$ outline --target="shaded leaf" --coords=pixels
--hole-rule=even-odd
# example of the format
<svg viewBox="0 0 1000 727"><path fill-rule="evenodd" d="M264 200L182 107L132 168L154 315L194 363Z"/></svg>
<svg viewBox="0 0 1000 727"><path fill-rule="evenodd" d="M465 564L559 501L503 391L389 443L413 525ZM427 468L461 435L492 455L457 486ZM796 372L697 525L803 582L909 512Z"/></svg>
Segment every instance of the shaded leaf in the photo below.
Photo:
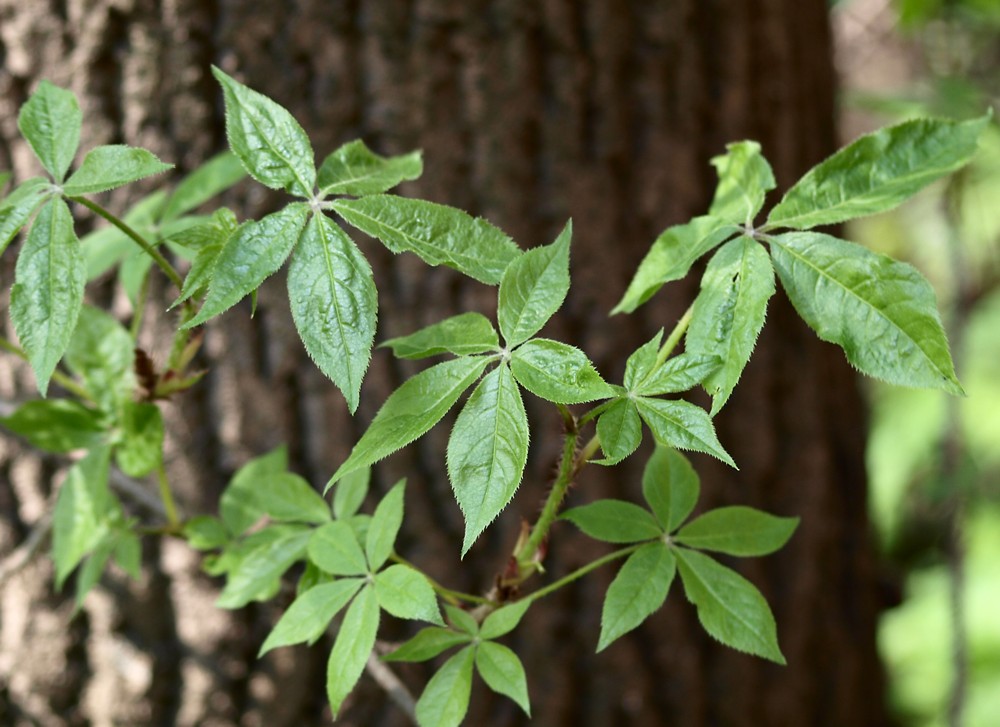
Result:
<svg viewBox="0 0 1000 727"><path fill-rule="evenodd" d="M113 506L113 499L108 487L110 450L106 447L97 447L70 468L60 488L53 514L52 556L55 566L56 588L60 590L66 578L82 559L98 545L107 533L107 516Z"/></svg>
<svg viewBox="0 0 1000 727"><path fill-rule="evenodd" d="M622 500L610 499L602 499L592 503L567 510L560 517L573 523L590 537L609 543L630 543L659 538L663 535L663 531L650 513L637 505Z"/></svg>
<svg viewBox="0 0 1000 727"><path fill-rule="evenodd" d="M374 586L379 605L390 614L399 618L426 621L443 626L435 591L425 576L408 566L398 564L390 566L375 576Z"/></svg>
<svg viewBox="0 0 1000 727"><path fill-rule="evenodd" d="M334 494L333 505L334 516L338 519L345 519L349 518L357 513L367 495L369 487L371 472L370 468L361 468L354 471L344 477L338 484Z"/></svg>
<svg viewBox="0 0 1000 727"><path fill-rule="evenodd" d="M370 570L375 571L382 567L391 554L403 519L404 509L405 479L399 481L382 499L376 508L367 532L365 544L365 551Z"/></svg>
<svg viewBox="0 0 1000 727"><path fill-rule="evenodd" d="M448 659L429 681L416 705L416 716L420 727L458 727L467 712L471 689L475 648L470 645Z"/></svg>
<svg viewBox="0 0 1000 727"><path fill-rule="evenodd" d="M657 442L667 446L707 453L736 468L735 463L719 442L710 418L705 411L694 405L684 401L671 401L639 397L636 401L639 413L649 428Z"/></svg>
<svg viewBox="0 0 1000 727"><path fill-rule="evenodd" d="M140 402L126 402L122 412L120 424L120 440L115 449L115 461L122 472L131 477L142 477L153 471L161 463L164 435L164 424L159 408L155 404Z"/></svg>
<svg viewBox="0 0 1000 727"><path fill-rule="evenodd" d="M524 668L518 656L506 646L489 641L480 642L476 650L475 661L476 669L487 685L495 692L507 696L520 706L523 711L530 717L530 705Z"/></svg>
<svg viewBox="0 0 1000 727"><path fill-rule="evenodd" d="M240 535L257 522L265 514L264 505L256 498L256 492L267 488L273 479L287 471L287 451L283 445L269 453L250 460L237 471L223 492L219 505L221 518L230 533L234 535Z"/></svg>
<svg viewBox="0 0 1000 727"><path fill-rule="evenodd" d="M236 155L228 150L214 156L196 168L179 183L170 196L162 213L162 221L174 220L184 213L196 208L234 185L247 175Z"/></svg>
<svg viewBox="0 0 1000 727"><path fill-rule="evenodd" d="M104 430L100 415L96 412L75 401L67 399L30 400L20 406L8 417L0 417L0 423L12 432L25 438L32 446L47 452L64 453L77 449L88 448L98 442Z"/></svg>
<svg viewBox="0 0 1000 727"><path fill-rule="evenodd" d="M664 530L669 533L674 531L692 512L699 498L700 486L698 475L685 456L671 447L658 446L648 461L643 473L642 484L644 498Z"/></svg>
<svg viewBox="0 0 1000 727"><path fill-rule="evenodd" d="M174 165L161 162L150 150L123 145L108 145L93 148L85 156L80 166L69 178L62 187L65 195L72 196L92 194L111 190L141 179L170 170Z"/></svg>
<svg viewBox="0 0 1000 727"><path fill-rule="evenodd" d="M447 650L460 644L468 643L473 637L469 634L439 627L424 627L411 639L392 652L382 657L386 661L415 662L425 661L435 657Z"/></svg>
<svg viewBox="0 0 1000 727"><path fill-rule="evenodd" d="M274 595L281 577L292 564L304 557L313 531L311 527L296 525L272 525L260 532L268 536L253 540L252 546L242 551L238 561L228 574L226 585L215 604L219 608L233 609L239 608L254 600L266 600Z"/></svg>
<svg viewBox="0 0 1000 727"><path fill-rule="evenodd" d="M373 587L367 585L353 601L347 611L337 635L328 663L327 676L327 695L335 718L344 700L356 684L373 649L378 628L380 613Z"/></svg>
<svg viewBox="0 0 1000 727"><path fill-rule="evenodd" d="M26 181L17 187L11 195L0 200L0 255L4 251L20 229L25 225L34 212L50 193L46 181L42 178L34 178Z"/></svg>
<svg viewBox="0 0 1000 727"><path fill-rule="evenodd" d="M134 343L128 331L110 314L86 304L81 310L74 330L65 354L64 362L68 369L83 381L85 389L104 411L115 414L132 398L136 385L134 370L135 354Z"/></svg>
<svg viewBox="0 0 1000 727"><path fill-rule="evenodd" d="M641 443L642 433L640 417L633 401L624 398L615 401L610 407L601 414L597 421L597 432L605 458L597 461L599 464L612 465L621 461L633 453Z"/></svg>
<svg viewBox="0 0 1000 727"><path fill-rule="evenodd" d="M532 603L530 599L523 600L508 604L492 612L484 619L480 629L480 636L484 639L495 639L512 631L518 625Z"/></svg>

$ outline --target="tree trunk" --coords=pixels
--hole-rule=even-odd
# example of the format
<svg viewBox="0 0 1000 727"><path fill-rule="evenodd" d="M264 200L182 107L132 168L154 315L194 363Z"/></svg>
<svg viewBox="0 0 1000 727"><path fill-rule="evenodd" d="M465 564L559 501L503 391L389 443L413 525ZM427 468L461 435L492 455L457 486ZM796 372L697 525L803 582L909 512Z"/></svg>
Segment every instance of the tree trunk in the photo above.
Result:
<svg viewBox="0 0 1000 727"><path fill-rule="evenodd" d="M424 149L426 172L402 191L487 216L527 248L548 242L573 217L572 286L566 305L546 333L584 348L609 380L620 381L625 353L677 320L697 292L696 280L671 284L633 317L606 317L651 242L664 227L704 212L716 180L708 161L734 139L757 138L784 186L835 148L834 87L826 2L786 0L705 1L332 0L73 0L24 3L0 0L0 169L13 167L20 179L36 172L16 131L16 111L40 77L68 86L80 96L85 118L84 145L121 142L146 146L184 171L224 146L221 94L208 73L211 62L287 106L306 128L320 157L357 136L382 154ZM525 659L536 725L868 725L884 723L881 673L875 649L877 600L873 547L866 518L862 409L854 377L839 351L816 340L779 295L741 385L717 421L720 438L742 468L737 473L705 457L693 457L703 479L703 507L741 503L803 518L799 531L781 554L740 564L774 608L787 669L736 653L708 640L676 583L664 609L601 655L593 654L610 567L540 602L508 643ZM16 724L318 724L325 713L325 649L282 649L259 661L254 657L278 611L264 604L225 614L211 606L220 584L198 572L198 560L180 542L144 540L146 576L139 586L111 573L74 619L65 598L52 594L49 564L38 561L4 591L0 616L0 722ZM207 329L205 381L169 406L171 474L189 514L214 510L219 492L237 466L285 441L295 469L321 487L390 391L417 368L377 351L354 419L331 384L312 367L294 333L281 274L264 283L255 318L243 303ZM400 475L410 478L402 553L456 589L485 591L509 554L522 518L534 518L559 452L561 423L550 409L531 401L532 449L524 484L509 509L460 563L461 519L443 471L446 424L376 470L376 489L383 493ZM495 291L362 240L380 289L380 340L408 332L458 310L493 311ZM0 439L0 541L6 551L23 537L59 479L58 466ZM585 469L571 497L578 504L603 495L637 499L643 452L618 469ZM343 724L405 724L374 682L364 679L342 713ZM605 551L558 524L545 568L554 579ZM468 724L519 725L526 720L512 702L492 695L480 684L475 688ZM242 217L259 216L282 199L247 183L226 200ZM141 342L162 358L166 320L152 305ZM30 375L3 368L0 392L7 399L30 393ZM416 692L426 682L427 670L409 666L400 673ZM4 256L4 290L10 286L13 254ZM119 209L135 192L122 192L108 202ZM405 638L409 626L393 624L389 638Z"/></svg>

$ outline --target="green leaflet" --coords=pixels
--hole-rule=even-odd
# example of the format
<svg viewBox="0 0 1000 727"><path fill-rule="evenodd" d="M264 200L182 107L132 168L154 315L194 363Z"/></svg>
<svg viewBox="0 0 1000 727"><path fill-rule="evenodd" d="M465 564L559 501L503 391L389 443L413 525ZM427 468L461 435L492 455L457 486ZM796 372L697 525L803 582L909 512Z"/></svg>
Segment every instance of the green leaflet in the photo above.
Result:
<svg viewBox="0 0 1000 727"><path fill-rule="evenodd" d="M424 627L413 638L403 644L399 648L383 657L384 661L416 662L425 661L435 657L452 647L470 642L472 638L470 634L455 631L451 629L438 627Z"/></svg>
<svg viewBox="0 0 1000 727"><path fill-rule="evenodd" d="M227 137L231 148L251 176L262 184L273 189L284 189L297 196L308 198L312 196L316 176L313 151L307 135L290 113L274 101L236 81L213 65L212 73L221 85L224 94Z"/></svg>
<svg viewBox="0 0 1000 727"><path fill-rule="evenodd" d="M97 583L113 553L115 544L114 536L109 533L100 540L83 562L76 579L74 600L76 610L81 607L86 595Z"/></svg>
<svg viewBox="0 0 1000 727"><path fill-rule="evenodd" d="M341 199L333 202L333 208L350 224L380 241L392 252L413 252L430 265L446 265L486 284L498 284L505 269L520 253L516 245L505 233L482 218L474 218L458 209L425 201L388 195L372 195L354 200Z"/></svg>
<svg viewBox="0 0 1000 727"><path fill-rule="evenodd" d="M197 251L188 272L185 277L180 295L170 308L175 307L194 295L201 295L208 289L217 259L230 238L237 233L238 227L235 216L228 210L220 210L213 214L211 221L187 231L184 241L191 240L196 244Z"/></svg>
<svg viewBox="0 0 1000 727"><path fill-rule="evenodd" d="M390 347L397 358L410 359L418 359L445 353L451 353L457 355L470 355L493 352L499 350L499 338L492 324L484 315L474 312L468 312L445 319L406 336L393 338L381 343L379 347Z"/></svg>
<svg viewBox="0 0 1000 727"><path fill-rule="evenodd" d="M334 494L333 503L333 514L338 519L346 519L356 514L366 498L369 487L371 472L370 468L363 468L354 471L346 476L340 481Z"/></svg>
<svg viewBox="0 0 1000 727"><path fill-rule="evenodd" d="M85 389L105 412L115 414L132 398L136 384L134 370L134 343L128 332L115 318L99 309L85 304L81 310L74 330L65 354L64 363L70 371L82 380Z"/></svg>
<svg viewBox="0 0 1000 727"><path fill-rule="evenodd" d="M632 454L639 446L642 436L641 421L634 402L627 399L618 399L597 419L597 432L605 458L596 462L600 464L609 465L616 464Z"/></svg>
<svg viewBox="0 0 1000 727"><path fill-rule="evenodd" d="M566 404L582 403L614 396L614 390L605 382L584 353L575 347L556 341L541 338L529 340L513 352L510 364L512 372L519 383L538 397L555 403Z"/></svg>
<svg viewBox="0 0 1000 727"><path fill-rule="evenodd" d="M61 588L66 578L87 554L93 550L107 533L109 514L114 507L114 500L108 488L109 461L110 453L108 447L98 447L89 451L87 455L69 470L59 492L53 514L52 554L56 569L55 577L57 590Z"/></svg>
<svg viewBox="0 0 1000 727"><path fill-rule="evenodd" d="M775 290L774 273L766 250L757 242L744 235L723 246L711 260L702 279L700 292L695 302L691 322L686 339L687 350L693 353L720 357L723 366L705 380L705 387L713 398L711 414L716 414L731 395L752 352L758 335L764 324L767 304Z"/></svg>
<svg viewBox="0 0 1000 727"><path fill-rule="evenodd" d="M734 571L721 565L709 557L695 551L678 548L674 550L687 599L696 606L700 622L709 634L727 646L743 652L757 655L783 665L786 663L778 645L774 618L766 601L757 589L748 581Z"/></svg>
<svg viewBox="0 0 1000 727"><path fill-rule="evenodd" d="M934 119L912 120L863 136L812 169L787 192L780 203L771 210L767 225L803 229L842 222L854 218L890 210L925 186L965 165L976 151L978 138L991 116L986 116L963 122Z"/></svg>
<svg viewBox="0 0 1000 727"><path fill-rule="evenodd" d="M636 399L639 414L646 423L658 443L676 448L707 453L736 468L735 463L719 442L710 418L706 412L695 405L682 401L671 401L641 397Z"/></svg>
<svg viewBox="0 0 1000 727"><path fill-rule="evenodd" d="M162 212L162 221L174 220L185 213L198 207L205 202L231 187L246 176L245 172L238 157L230 151L225 151L213 157L195 169L181 181L171 195Z"/></svg>
<svg viewBox="0 0 1000 727"><path fill-rule="evenodd" d="M730 506L709 511L688 523L674 536L677 542L692 548L710 550L736 556L756 556L769 554L783 547L797 527L799 519L777 517L753 508L742 506Z"/></svg>
<svg viewBox="0 0 1000 727"><path fill-rule="evenodd" d="M349 457L333 475L327 485L327 489L342 477L355 470L368 467L420 437L436 424L454 404L465 390L478 378L489 363L488 358L458 358L440 363L408 379L387 399L362 437L354 446Z"/></svg>
<svg viewBox="0 0 1000 727"><path fill-rule="evenodd" d="M663 333L662 329L656 333L652 339L635 350L627 359L623 382L624 388L631 392L651 374L657 358Z"/></svg>
<svg viewBox="0 0 1000 727"><path fill-rule="evenodd" d="M382 499L376 508L368 529L365 542L365 553L370 570L374 572L383 566L391 554L403 519L404 507L405 479L399 481Z"/></svg>
<svg viewBox="0 0 1000 727"><path fill-rule="evenodd" d="M753 141L743 141L727 144L727 154L715 157L711 161L719 176L719 181L709 214L733 223L752 225L754 218L763 206L766 194L776 186L772 170L769 164L761 154L761 145Z"/></svg>
<svg viewBox="0 0 1000 727"><path fill-rule="evenodd" d="M953 394L965 394L956 376L937 309L935 295L929 283L911 266L871 252L860 246L824 234L804 232L779 235L771 239L771 255L784 288L798 313L821 339L841 345L850 362L865 374L899 385L942 389Z"/></svg>
<svg viewBox="0 0 1000 727"><path fill-rule="evenodd" d="M150 473L160 464L162 457L164 434L164 425L159 407L152 403L128 401L123 408L120 422L121 436L115 450L116 463L123 473L132 477L143 477Z"/></svg>
<svg viewBox="0 0 1000 727"><path fill-rule="evenodd" d="M493 691L508 697L518 704L530 718L530 706L524 667L516 654L506 646L489 641L483 641L476 647L475 662L476 669L485 682Z"/></svg>
<svg viewBox="0 0 1000 727"><path fill-rule="evenodd" d="M603 499L592 503L567 510L559 517L572 522L590 537L609 543L631 543L660 538L663 534L661 527L650 513L637 505L629 502L613 499Z"/></svg>
<svg viewBox="0 0 1000 727"><path fill-rule="evenodd" d="M0 417L0 423L12 432L25 438L33 446L46 452L63 453L78 449L91 447L99 441L104 430L99 413L73 400L65 399L30 400L21 405L8 417Z"/></svg>
<svg viewBox="0 0 1000 727"><path fill-rule="evenodd" d="M499 286L497 315L500 330L509 349L522 343L539 331L563 303L569 289L569 251L573 223L569 221L552 245L539 247L526 252L512 262L504 272Z"/></svg>
<svg viewBox="0 0 1000 727"><path fill-rule="evenodd" d="M465 716L470 698L475 652L475 646L468 646L449 658L428 682L416 706L416 717L420 727L457 727Z"/></svg>
<svg viewBox="0 0 1000 727"><path fill-rule="evenodd" d="M116 532L114 551L114 559L118 566L134 580L139 580L141 576L141 542L139 537L135 532L125 529L121 529Z"/></svg>
<svg viewBox="0 0 1000 727"><path fill-rule="evenodd" d="M444 607L450 625L459 631L463 631L471 635L476 636L480 634L479 624L473 616L463 609L446 603Z"/></svg>
<svg viewBox="0 0 1000 727"><path fill-rule="evenodd" d="M16 234L26 223L35 210L45 199L49 193L47 184L43 178L34 178L28 180L17 187L11 195L0 200L0 255L4 251Z"/></svg>
<svg viewBox="0 0 1000 727"><path fill-rule="evenodd" d="M153 175L161 173L173 168L172 164L162 163L151 151L122 145L110 145L96 147L87 152L80 166L69 178L62 187L64 194L68 196L86 195L107 191Z"/></svg>
<svg viewBox="0 0 1000 727"><path fill-rule="evenodd" d="M254 600L266 600L272 597L276 591L281 577L292 564L304 557L313 529L303 525L270 525L259 534L267 533L268 537L253 541L253 546L243 551L237 564L229 571L226 584L215 605L219 608L233 609L241 607Z"/></svg>
<svg viewBox="0 0 1000 727"><path fill-rule="evenodd" d="M363 377L370 360L377 319L377 293L371 269L358 248L342 229L326 216L318 213L311 217L291 258L287 282L291 312L300 337L309 355L320 370L333 381L344 394L351 412L356 412Z"/></svg>
<svg viewBox="0 0 1000 727"><path fill-rule="evenodd" d="M507 505L521 481L528 451L529 430L527 416L518 387L508 366L503 363L481 381L456 419L447 447L447 466L452 488L466 523L462 549L463 557L476 539Z"/></svg>
<svg viewBox="0 0 1000 727"><path fill-rule="evenodd" d="M484 620L481 626L480 635L482 639L496 639L512 631L518 625L532 603L531 599L526 599L506 605L489 614Z"/></svg>
<svg viewBox="0 0 1000 727"><path fill-rule="evenodd" d="M230 535L221 519L206 514L189 518L183 525L183 535L190 547L196 550L203 551L223 547L230 541Z"/></svg>
<svg viewBox="0 0 1000 727"><path fill-rule="evenodd" d="M329 508L323 499L305 479L291 472L277 471L265 475L256 482L253 487L242 490L242 495L250 511L263 513L273 520L281 522L296 522L322 525L332 519Z"/></svg>
<svg viewBox="0 0 1000 727"><path fill-rule="evenodd" d="M597 651L600 652L621 636L637 627L649 616L660 608L664 603L676 572L676 562L670 548L660 540L643 546L629 556L608 588L602 610L601 629Z"/></svg>
<svg viewBox="0 0 1000 727"><path fill-rule="evenodd" d="M696 260L738 231L737 227L717 217L707 215L693 218L690 222L668 228L655 241L641 263L621 300L612 311L612 314L623 312L631 313L655 294L665 283L684 278Z"/></svg>
<svg viewBox="0 0 1000 727"><path fill-rule="evenodd" d="M422 155L420 151L393 157L384 157L374 153L359 139L342 146L327 156L319 169L317 183L320 195L324 197L333 194L360 196L382 193L404 181L417 179L423 172Z"/></svg>
<svg viewBox="0 0 1000 727"><path fill-rule="evenodd" d="M308 545L308 558L327 573L339 576L367 575L370 571L357 535L347 522L338 520L324 525L314 531Z"/></svg>
<svg viewBox="0 0 1000 727"><path fill-rule="evenodd" d="M85 283L85 269L79 243L74 232L71 213L63 199L53 199L46 204L38 214L17 259L15 270L15 283L11 290L10 315L16 332L35 374L39 391L44 397L51 376L69 344L82 305Z"/></svg>
<svg viewBox="0 0 1000 727"><path fill-rule="evenodd" d="M635 387L634 393L646 396L655 396L668 393L676 393L689 390L720 369L721 361L717 355L708 354L682 353L668 360L652 374Z"/></svg>
<svg viewBox="0 0 1000 727"><path fill-rule="evenodd" d="M43 80L38 85L28 101L22 105L18 118L18 128L44 167L58 183L63 181L76 153L79 144L82 121L82 113L74 94Z"/></svg>
<svg viewBox="0 0 1000 727"><path fill-rule="evenodd" d="M236 233L230 236L216 259L207 297L203 306L197 315L182 327L188 329L201 324L227 310L248 294L257 289L266 278L278 270L302 236L308 220L310 207L303 203L293 203L278 212L268 215L256 222L249 222L241 226Z"/></svg>
<svg viewBox="0 0 1000 727"><path fill-rule="evenodd" d="M425 576L409 566L395 564L376 574L374 582L375 591L380 607L398 618L426 621L443 626L435 591Z"/></svg>
<svg viewBox="0 0 1000 727"><path fill-rule="evenodd" d="M328 662L327 677L327 695L335 718L344 700L357 682L372 651L378 629L380 614L373 587L369 585L364 587L348 608L338 633Z"/></svg>
<svg viewBox="0 0 1000 727"><path fill-rule="evenodd" d="M648 461L643 473L642 484L644 498L649 505L658 522L665 532L671 533L690 515L696 504L699 496L700 486L698 475L684 455L670 447L658 446Z"/></svg>
<svg viewBox="0 0 1000 727"><path fill-rule="evenodd" d="M297 597L284 613L270 633L258 652L258 658L272 649L283 646L306 642L312 644L324 633L334 617L353 598L365 581L360 578L346 578L329 583L319 584L307 590Z"/></svg>
<svg viewBox="0 0 1000 727"><path fill-rule="evenodd" d="M249 528L258 522L265 513L266 502L261 502L256 493L266 490L275 477L284 474L287 470L287 451L283 445L267 454L250 460L237 471L223 492L219 504L220 516L228 531L235 536L241 535Z"/></svg>

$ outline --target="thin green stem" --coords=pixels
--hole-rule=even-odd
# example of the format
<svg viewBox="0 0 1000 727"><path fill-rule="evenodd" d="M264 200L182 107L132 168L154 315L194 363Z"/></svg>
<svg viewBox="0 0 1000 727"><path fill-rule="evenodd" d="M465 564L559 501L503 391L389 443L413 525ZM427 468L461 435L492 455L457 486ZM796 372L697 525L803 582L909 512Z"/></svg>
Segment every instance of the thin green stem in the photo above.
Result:
<svg viewBox="0 0 1000 727"><path fill-rule="evenodd" d="M672 353L686 332L690 324L692 317L694 304L692 303L681 317L660 349L655 362L649 374L650 375L663 365Z"/></svg>
<svg viewBox="0 0 1000 727"><path fill-rule="evenodd" d="M566 434L558 475L548 496L538 519L524 544L515 554L520 570L530 572L536 568L535 559L554 521L575 473L575 455L580 433L574 430Z"/></svg>
<svg viewBox="0 0 1000 727"><path fill-rule="evenodd" d="M494 602L487 598L458 591L445 587L411 562L396 553L392 553L389 559L394 562L408 567L422 574L427 580L435 591L446 601L452 605L460 607L463 601L477 604L495 606Z"/></svg>
<svg viewBox="0 0 1000 727"><path fill-rule="evenodd" d="M179 273L165 257L143 237L124 221L100 205L86 198L77 196L70 196L70 200L82 205L103 218L116 227L138 244L141 249L152 259L177 288L181 290L183 286L183 281Z"/></svg>
<svg viewBox="0 0 1000 727"><path fill-rule="evenodd" d="M53 381L83 401L91 403L94 403L93 399L88 391L72 378L60 371L55 370L51 377ZM28 355L22 348L0 336L0 349L12 354L25 361L29 361Z"/></svg>
<svg viewBox="0 0 1000 727"><path fill-rule="evenodd" d="M130 327L130 335L133 341L137 341L141 325L146 301L147 302L150 289L150 277L147 273L143 280L136 303L133 316Z"/></svg>
<svg viewBox="0 0 1000 727"><path fill-rule="evenodd" d="M556 581L528 595L526 599L533 601L540 599L549 594L608 563L626 556L636 551L647 543L638 543L610 553L587 564Z"/></svg>
<svg viewBox="0 0 1000 727"><path fill-rule="evenodd" d="M176 505L166 472L165 466L161 457L157 469L157 477L160 494L168 524L168 530L171 532L177 532L180 528L181 524L178 515Z"/></svg>

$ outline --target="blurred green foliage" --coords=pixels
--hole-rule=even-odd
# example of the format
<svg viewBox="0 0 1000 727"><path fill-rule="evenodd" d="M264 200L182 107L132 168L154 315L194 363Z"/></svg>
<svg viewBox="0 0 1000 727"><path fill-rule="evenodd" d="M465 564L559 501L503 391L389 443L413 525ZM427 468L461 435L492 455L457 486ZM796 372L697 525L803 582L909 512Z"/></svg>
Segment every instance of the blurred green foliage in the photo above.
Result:
<svg viewBox="0 0 1000 727"><path fill-rule="evenodd" d="M880 647L889 671L892 704L904 724L927 727L946 724L985 727L1000 724L1000 542L1000 126L994 121L981 139L980 152L969 167L895 211L852 224L852 235L873 249L915 263L935 285L967 398L950 402L939 392L910 390L870 384L871 422L867 459L872 488L871 511L888 556L904 575L902 604L885 614L880 631ZM875 113L877 123L925 114L961 117L977 116L1000 99L1000 0L896 0L897 28L921 59L922 74L908 88L880 95L846 95L847 104ZM961 685L962 709L951 704L955 682L954 600L956 583L960 587L967 654ZM964 575L955 581L955 562L947 556L953 527L964 552Z"/></svg>

